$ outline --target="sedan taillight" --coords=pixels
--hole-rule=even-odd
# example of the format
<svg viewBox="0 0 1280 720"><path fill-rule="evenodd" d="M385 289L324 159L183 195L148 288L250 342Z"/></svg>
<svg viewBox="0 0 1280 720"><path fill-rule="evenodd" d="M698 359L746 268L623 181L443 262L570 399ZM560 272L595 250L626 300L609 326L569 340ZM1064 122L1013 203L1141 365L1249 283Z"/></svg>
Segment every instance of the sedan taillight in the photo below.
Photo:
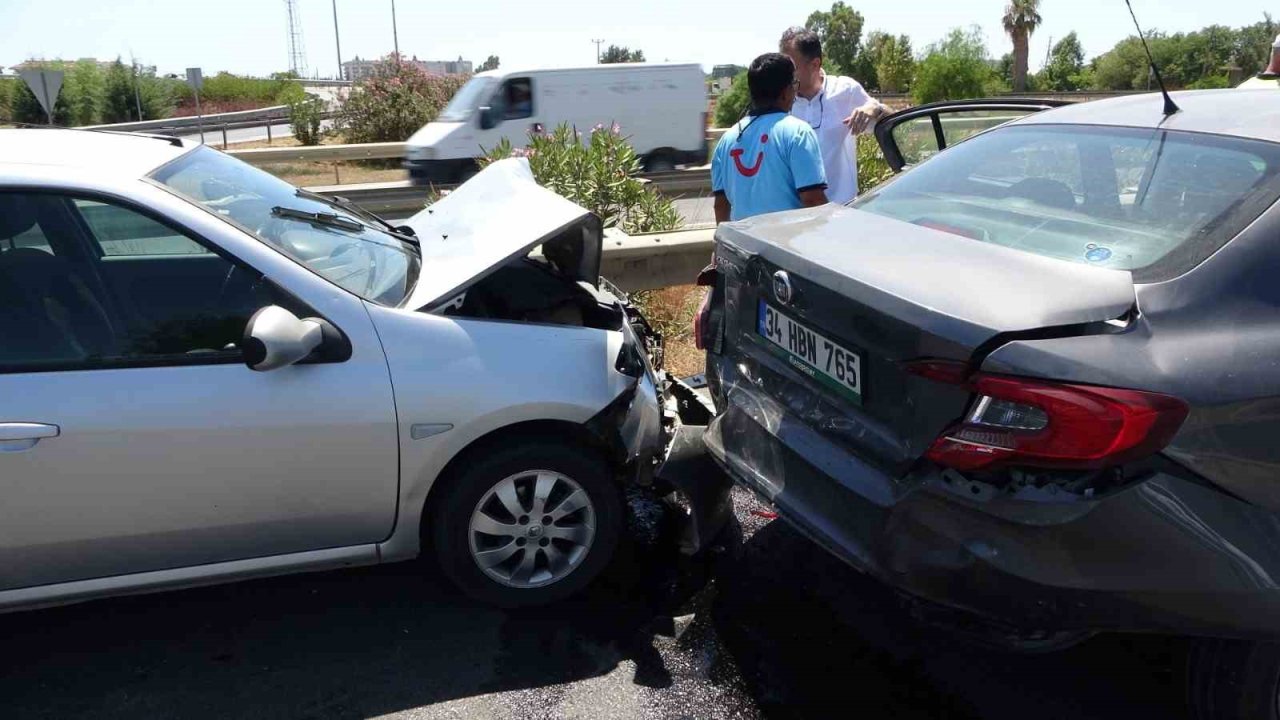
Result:
<svg viewBox="0 0 1280 720"><path fill-rule="evenodd" d="M963 470L984 470L1007 466L1067 469L1096 469L1112 466L1160 452L1171 440L1188 415L1188 404L1175 397L1151 392L1055 382L978 373L961 382L971 388L978 397L966 417L935 441L926 454L929 459L942 466Z"/></svg>

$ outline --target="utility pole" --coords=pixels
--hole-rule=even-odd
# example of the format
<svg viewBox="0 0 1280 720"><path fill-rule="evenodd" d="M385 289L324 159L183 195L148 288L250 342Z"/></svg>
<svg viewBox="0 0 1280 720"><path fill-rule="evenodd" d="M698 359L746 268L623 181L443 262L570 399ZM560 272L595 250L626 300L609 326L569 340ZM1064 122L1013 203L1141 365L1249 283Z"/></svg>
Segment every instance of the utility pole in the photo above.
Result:
<svg viewBox="0 0 1280 720"><path fill-rule="evenodd" d="M131 57L131 62L133 85L138 121L143 121L138 78L138 68L136 58Z"/></svg>
<svg viewBox="0 0 1280 720"><path fill-rule="evenodd" d="M596 61L599 65L601 56L600 51L600 47L604 40L602 39L594 39L590 41L596 45Z"/></svg>
<svg viewBox="0 0 1280 720"><path fill-rule="evenodd" d="M335 32L335 40L337 55L337 59L339 68L338 79L343 80L345 79L342 66L340 43L338 19L336 5L336 0L332 0L332 4Z"/></svg>
<svg viewBox="0 0 1280 720"><path fill-rule="evenodd" d="M400 61L400 57L398 47L398 35L396 21L395 0L391 0L392 21L393 27L393 37L394 49L397 59L397 65Z"/></svg>

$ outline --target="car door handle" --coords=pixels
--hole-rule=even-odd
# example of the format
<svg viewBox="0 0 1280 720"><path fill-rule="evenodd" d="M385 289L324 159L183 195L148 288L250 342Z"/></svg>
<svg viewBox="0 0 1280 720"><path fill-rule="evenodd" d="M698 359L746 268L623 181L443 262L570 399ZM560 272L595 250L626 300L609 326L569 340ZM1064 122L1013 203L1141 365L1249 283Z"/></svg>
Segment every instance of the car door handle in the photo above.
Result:
<svg viewBox="0 0 1280 720"><path fill-rule="evenodd" d="M57 437L61 434L59 426L50 424L22 422L13 422L9 423L0 423L0 453L7 453L20 452L31 449L42 439Z"/></svg>

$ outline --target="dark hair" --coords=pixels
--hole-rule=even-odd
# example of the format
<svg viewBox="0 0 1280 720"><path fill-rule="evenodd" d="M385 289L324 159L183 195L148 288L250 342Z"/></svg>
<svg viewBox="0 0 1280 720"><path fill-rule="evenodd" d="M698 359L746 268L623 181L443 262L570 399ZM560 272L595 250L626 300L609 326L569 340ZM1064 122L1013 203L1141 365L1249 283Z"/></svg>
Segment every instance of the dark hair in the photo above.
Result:
<svg viewBox="0 0 1280 720"><path fill-rule="evenodd" d="M748 70L748 85L753 107L764 108L776 104L787 88L794 83L795 75L795 65L788 56L778 53L766 53L753 60Z"/></svg>
<svg viewBox="0 0 1280 720"><path fill-rule="evenodd" d="M823 57L820 37L816 32L799 26L795 26L788 29L784 32L780 40L779 47L781 52L786 52L788 48L792 48L807 60Z"/></svg>

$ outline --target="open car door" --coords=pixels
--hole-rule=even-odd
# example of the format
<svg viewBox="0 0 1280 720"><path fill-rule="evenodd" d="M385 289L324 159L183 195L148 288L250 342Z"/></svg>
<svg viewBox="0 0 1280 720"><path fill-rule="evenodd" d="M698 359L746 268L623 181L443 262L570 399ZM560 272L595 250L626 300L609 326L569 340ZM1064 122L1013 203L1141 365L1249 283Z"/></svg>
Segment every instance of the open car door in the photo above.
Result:
<svg viewBox="0 0 1280 720"><path fill-rule="evenodd" d="M890 168L897 174L905 167L919 163L946 148L987 130L1027 115L1067 104L1069 101L1050 99L1001 98L997 99L977 99L941 102L912 107L887 116L876 123L874 133Z"/></svg>

